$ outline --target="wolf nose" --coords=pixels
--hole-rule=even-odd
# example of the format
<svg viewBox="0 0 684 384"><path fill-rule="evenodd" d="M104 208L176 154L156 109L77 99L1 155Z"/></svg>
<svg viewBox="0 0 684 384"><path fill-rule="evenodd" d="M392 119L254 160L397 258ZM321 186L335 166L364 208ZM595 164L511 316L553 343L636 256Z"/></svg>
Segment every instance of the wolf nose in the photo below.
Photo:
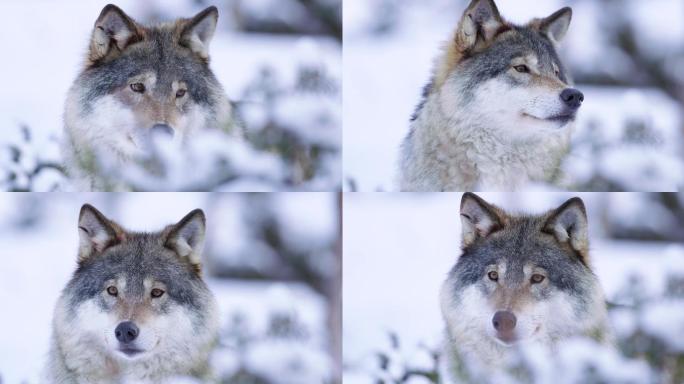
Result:
<svg viewBox="0 0 684 384"><path fill-rule="evenodd" d="M173 138L174 134L174 130L169 125L165 124L155 124L152 128L153 135L154 134L167 135Z"/></svg>
<svg viewBox="0 0 684 384"><path fill-rule="evenodd" d="M124 321L117 326L115 330L115 335L117 339L122 343L128 343L136 339L139 333L139 329L133 322L129 321Z"/></svg>
<svg viewBox="0 0 684 384"><path fill-rule="evenodd" d="M576 89L572 88L567 88L561 92L560 97L567 106L577 110L581 105L584 100L584 96L583 93Z"/></svg>
<svg viewBox="0 0 684 384"><path fill-rule="evenodd" d="M517 319L513 313L509 311L497 311L494 315L492 322L494 327L498 332L505 333L510 333L515 327Z"/></svg>

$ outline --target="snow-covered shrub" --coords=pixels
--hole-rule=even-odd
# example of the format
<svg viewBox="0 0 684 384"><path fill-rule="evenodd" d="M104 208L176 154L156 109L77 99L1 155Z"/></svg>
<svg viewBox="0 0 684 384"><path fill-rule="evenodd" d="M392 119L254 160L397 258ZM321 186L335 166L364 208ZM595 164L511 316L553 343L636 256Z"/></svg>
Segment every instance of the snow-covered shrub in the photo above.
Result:
<svg viewBox="0 0 684 384"><path fill-rule="evenodd" d="M684 246L674 246L668 248L662 261L647 268L635 268L624 276L622 287L608 302L610 324L614 342L606 345L587 338L574 338L560 343L557 350L551 351L536 345L520 346L516 357L509 363L508 368L498 371L474 372L466 366L461 365L456 374L458 383L482 382L501 383L553 383L564 384L587 383L678 383L684 382ZM413 346L400 345L400 335L390 334L388 347L378 347L377 356L369 366L363 368L365 377L384 383L437 383L444 378L438 361L441 357L439 345L427 347L423 345ZM358 371L359 367L351 367Z"/></svg>
<svg viewBox="0 0 684 384"><path fill-rule="evenodd" d="M331 36L341 41L342 29L342 3L338 0L263 0L259 1L249 0L236 0L228 3L234 23L238 29L246 31L291 34L317 34Z"/></svg>
<svg viewBox="0 0 684 384"><path fill-rule="evenodd" d="M37 143L34 139L30 127L22 126L14 132L10 130L7 139L0 143L0 190L13 191L31 191L36 190L49 191L58 189L66 183L63 168L58 159L56 140L51 139L45 143Z"/></svg>

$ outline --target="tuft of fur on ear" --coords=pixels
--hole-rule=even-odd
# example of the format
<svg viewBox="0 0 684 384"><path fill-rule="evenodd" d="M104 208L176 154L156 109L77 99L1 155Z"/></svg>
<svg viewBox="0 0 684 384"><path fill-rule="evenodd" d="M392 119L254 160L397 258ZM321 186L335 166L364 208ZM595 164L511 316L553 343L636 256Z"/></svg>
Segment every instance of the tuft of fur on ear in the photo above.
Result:
<svg viewBox="0 0 684 384"><path fill-rule="evenodd" d="M589 247L588 236L588 221L584 204L580 198L576 197L567 201L558 208L552 211L544 226L544 231L555 236L558 242L562 243L566 243L579 254L581 262L588 266L588 251Z"/></svg>
<svg viewBox="0 0 684 384"><path fill-rule="evenodd" d="M204 245L206 222L205 216L202 210L196 209L184 217L181 221L169 228L165 244L166 247L174 251L180 258L186 258L195 268L198 273L200 269L201 255Z"/></svg>
<svg viewBox="0 0 684 384"><path fill-rule="evenodd" d="M118 7L111 3L103 8L100 15L95 23L94 29L91 37L89 53L89 60L92 64L106 57L113 52L121 52L129 45L142 39L142 32L135 21L127 15Z"/></svg>
<svg viewBox="0 0 684 384"><path fill-rule="evenodd" d="M506 221L505 214L498 207L491 205L475 194L468 192L462 196L460 212L462 227L462 247L465 248L469 246L479 238L483 238L496 231L502 228Z"/></svg>
<svg viewBox="0 0 684 384"><path fill-rule="evenodd" d="M192 18L184 22L181 26L180 45L187 47L201 58L205 60L209 59L209 45L213 37L218 21L218 10L214 5L207 8Z"/></svg>
<svg viewBox="0 0 684 384"><path fill-rule="evenodd" d="M496 5L493 0L473 0L464 13L459 23L456 35L456 44L462 52L473 49L483 43L490 42L496 35L499 30L505 23L500 14Z"/></svg>
<svg viewBox="0 0 684 384"><path fill-rule="evenodd" d="M552 41L557 44L560 43L566 34L572 19L572 10L570 7L566 7L559 10L548 17L539 21L539 30L543 33Z"/></svg>
<svg viewBox="0 0 684 384"><path fill-rule="evenodd" d="M79 246L78 261L82 262L93 256L101 253L108 248L125 240L125 231L117 224L111 221L95 208L88 204L84 204L80 211L78 224L79 232Z"/></svg>

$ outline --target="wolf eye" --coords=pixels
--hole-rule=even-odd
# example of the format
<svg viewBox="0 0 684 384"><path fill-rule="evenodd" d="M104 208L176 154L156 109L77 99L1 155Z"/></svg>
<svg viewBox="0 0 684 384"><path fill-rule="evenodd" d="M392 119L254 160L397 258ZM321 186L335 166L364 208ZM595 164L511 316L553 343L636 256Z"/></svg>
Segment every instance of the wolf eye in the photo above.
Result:
<svg viewBox="0 0 684 384"><path fill-rule="evenodd" d="M546 277L540 274L533 274L531 277L531 283L533 284L537 284L542 282L545 278Z"/></svg>
<svg viewBox="0 0 684 384"><path fill-rule="evenodd" d="M109 286L106 290L109 295L113 296L117 296L118 294L118 289L114 286Z"/></svg>
<svg viewBox="0 0 684 384"><path fill-rule="evenodd" d="M145 92L145 85L141 83L134 83L130 85L131 90L132 90L137 93L141 93Z"/></svg>
<svg viewBox="0 0 684 384"><path fill-rule="evenodd" d="M498 281L498 273L495 271L490 271L488 274L489 279L493 281Z"/></svg>
<svg viewBox="0 0 684 384"><path fill-rule="evenodd" d="M518 66L514 66L514 68L517 72L522 73L529 73L529 68L525 65L516 65Z"/></svg>
<svg viewBox="0 0 684 384"><path fill-rule="evenodd" d="M162 296L162 295L166 292L161 289L155 288L151 290L151 296L154 298L158 298Z"/></svg>
<svg viewBox="0 0 684 384"><path fill-rule="evenodd" d="M179 89L176 93L176 97L178 98L182 98L186 94L186 90L182 89Z"/></svg>

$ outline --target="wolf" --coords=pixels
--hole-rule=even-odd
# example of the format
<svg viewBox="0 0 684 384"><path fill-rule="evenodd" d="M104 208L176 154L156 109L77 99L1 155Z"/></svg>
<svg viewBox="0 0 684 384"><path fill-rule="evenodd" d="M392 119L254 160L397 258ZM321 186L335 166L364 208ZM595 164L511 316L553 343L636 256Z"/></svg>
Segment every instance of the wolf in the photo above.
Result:
<svg viewBox="0 0 684 384"><path fill-rule="evenodd" d="M118 383L123 382L160 383L174 376L192 376L206 380L211 378L207 360L218 338L218 314L215 299L201 277L200 258L204 242L205 216L201 210L193 210L179 222L154 233L141 233L128 231L87 203L81 209L78 224L79 241L77 269L62 292L54 310L52 340L45 375L46 383Z"/></svg>
<svg viewBox="0 0 684 384"><path fill-rule="evenodd" d="M158 135L183 143L202 130L220 129L237 138L241 137L242 132L234 117L232 105L209 66L209 46L215 31L218 19L218 9L212 6L191 18L150 26L141 25L116 6L109 4L102 10L94 25L84 67L69 90L64 111L64 133L61 148L66 171L80 189L110 189L98 181L99 159L104 156L118 166L148 152L153 136Z"/></svg>
<svg viewBox="0 0 684 384"><path fill-rule="evenodd" d="M502 18L493 0L472 0L462 17L455 32L436 61L431 80L423 92L423 98L411 119L410 130L401 145L399 159L398 188L404 191L434 191L513 190L531 181L549 181L557 176L559 166L568 150L577 112L584 100L584 94L571 86L572 81L557 53L557 47L567 32L572 16L571 8L564 8L545 18L535 19L523 26L514 25Z"/></svg>
<svg viewBox="0 0 684 384"><path fill-rule="evenodd" d="M611 344L611 333L607 324L607 313L603 290L590 265L587 215L582 199L572 198L555 209L539 215L511 215L470 192L462 196L460 212L462 227L462 253L443 284L440 293L441 312L446 326L443 367L447 376L462 377L464 371L476 375L505 368L519 345L536 345L552 349L568 337L585 336L607 345Z"/></svg>

